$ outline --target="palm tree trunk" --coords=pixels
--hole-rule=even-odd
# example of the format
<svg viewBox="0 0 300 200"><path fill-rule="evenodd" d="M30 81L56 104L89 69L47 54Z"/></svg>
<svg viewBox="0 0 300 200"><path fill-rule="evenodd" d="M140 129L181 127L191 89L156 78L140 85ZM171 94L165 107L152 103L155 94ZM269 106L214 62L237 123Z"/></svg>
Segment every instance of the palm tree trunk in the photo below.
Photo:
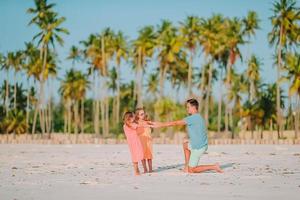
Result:
<svg viewBox="0 0 300 200"><path fill-rule="evenodd" d="M120 64L118 64L117 67L117 91L116 106L116 123L119 124L120 120L120 74L121 76L120 68Z"/></svg>
<svg viewBox="0 0 300 200"><path fill-rule="evenodd" d="M48 120L49 113L48 106L49 102L48 104L47 102L46 107L44 110L44 116L46 131L46 133L49 134L49 128L50 130L49 123L49 118Z"/></svg>
<svg viewBox="0 0 300 200"><path fill-rule="evenodd" d="M140 48L138 58L137 75L137 82L138 80L137 87L137 107L141 107L143 106L142 99L142 65L141 50Z"/></svg>
<svg viewBox="0 0 300 200"><path fill-rule="evenodd" d="M8 116L9 106L9 81L8 83L9 79L9 73L7 69L7 77L6 84L5 99L5 104L6 112L6 116Z"/></svg>
<svg viewBox="0 0 300 200"><path fill-rule="evenodd" d="M232 108L230 108L229 113L229 118L230 130L232 134L232 139L234 139L233 123L233 117Z"/></svg>
<svg viewBox="0 0 300 200"><path fill-rule="evenodd" d="M102 133L104 137L105 135L105 109L104 100L101 100L100 104L101 110L101 119Z"/></svg>
<svg viewBox="0 0 300 200"><path fill-rule="evenodd" d="M95 134L99 135L100 134L99 129L99 111L100 113L99 108L100 110L99 103L100 103L98 99L97 99L95 103L95 111L94 120L95 118L94 124L94 128ZM103 121L103 118L100 120ZM102 106L102 102L101 100L101 104ZM101 107L101 111L102 113L102 109Z"/></svg>
<svg viewBox="0 0 300 200"><path fill-rule="evenodd" d="M207 90L206 100L205 105L206 105L205 110L205 116L206 126L208 126L209 118L209 111L210 95L211 88L212 86L211 87L212 83L211 85L212 79L212 64L210 64L209 67L209 76Z"/></svg>
<svg viewBox="0 0 300 200"><path fill-rule="evenodd" d="M32 134L36 133L35 132L36 125L37 119L37 115L41 113L40 110L41 98L42 94L42 90L43 74L45 66L43 63L42 70L42 71L40 75L39 74L40 78L40 82L39 95L38 101L35 106L34 118L33 121ZM43 45L40 51L40 58L42 61L43 57L44 49L45 45ZM41 120L40 119L40 124L42 124ZM40 117L41 119L41 116ZM42 128L42 125L41 126ZM43 134L43 131L42 132Z"/></svg>
<svg viewBox="0 0 300 200"><path fill-rule="evenodd" d="M162 98L164 94L164 83L163 85L164 80L163 73L163 69L160 68L159 76L160 74L159 78L161 79L159 79L160 91L159 90L160 94L160 98Z"/></svg>
<svg viewBox="0 0 300 200"><path fill-rule="evenodd" d="M77 144L78 140L78 131L79 117L79 113L78 115L79 110L79 108L78 110L79 104L77 100L74 105L74 115L75 127L76 141Z"/></svg>
<svg viewBox="0 0 300 200"><path fill-rule="evenodd" d="M109 134L109 98L108 95L105 99L105 120L106 118L105 125L105 135L108 136Z"/></svg>
<svg viewBox="0 0 300 200"><path fill-rule="evenodd" d="M28 134L29 126L29 106L30 92L30 87L29 78L28 80L27 96L26 109L26 134Z"/></svg>
<svg viewBox="0 0 300 200"><path fill-rule="evenodd" d="M228 58L226 67L227 71L226 83L227 87L227 92L231 90L231 85L230 81L231 77L231 70L230 55ZM230 103L227 97L227 103L225 103L225 131L228 132L228 116L229 112L228 105Z"/></svg>
<svg viewBox="0 0 300 200"><path fill-rule="evenodd" d="M81 101L81 121L80 119L81 123L81 134L84 134L84 98L82 98Z"/></svg>
<svg viewBox="0 0 300 200"><path fill-rule="evenodd" d="M228 120L229 122L228 117L228 112L229 114L228 109L228 107L225 103L225 119L224 117L225 121L225 131L227 134L229 130L228 125Z"/></svg>
<svg viewBox="0 0 300 200"><path fill-rule="evenodd" d="M295 129L295 138L298 139L299 137L299 129L300 113L300 97L298 94L296 97L296 107L295 111L296 109L295 116L295 123L294 121Z"/></svg>
<svg viewBox="0 0 300 200"><path fill-rule="evenodd" d="M201 79L200 90L201 94L199 100L199 113L202 113L203 104L204 96L205 80L204 76L205 72L205 68L206 67L202 66L202 73L201 71L202 75Z"/></svg>
<svg viewBox="0 0 300 200"><path fill-rule="evenodd" d="M191 96L192 94L192 69L193 59L194 53L191 49L190 54L189 66L188 71L188 96Z"/></svg>
<svg viewBox="0 0 300 200"><path fill-rule="evenodd" d="M219 87L219 94L220 94L218 102L218 132L220 135L221 129L221 124L222 108L222 97L223 99L222 90L223 92L222 87L222 83L223 71L221 68Z"/></svg>
<svg viewBox="0 0 300 200"><path fill-rule="evenodd" d="M71 134L72 130L71 131L72 127L72 114L71 105L72 107L71 99L66 100L68 101L68 134Z"/></svg>
<svg viewBox="0 0 300 200"><path fill-rule="evenodd" d="M14 109L16 112L16 106L17 92L17 88L16 75L16 71L14 74Z"/></svg>
<svg viewBox="0 0 300 200"><path fill-rule="evenodd" d="M281 138L282 127L281 120L281 112L280 103L281 105L280 98L280 86L279 84L280 76L282 51L282 42L283 32L283 28L282 23L280 29L280 34L278 50L278 59L277 72L276 89L276 102L277 124L278 138Z"/></svg>
<svg viewBox="0 0 300 200"><path fill-rule="evenodd" d="M69 106L65 105L65 99L63 103L64 103L64 112L63 110L64 116L64 134L66 134L68 130L68 113L67 109L68 111L68 107Z"/></svg>
<svg viewBox="0 0 300 200"><path fill-rule="evenodd" d="M160 78L159 76L160 80L159 78L160 92L160 98L163 98L164 96L164 82L166 74L168 67L168 65L165 66L160 68Z"/></svg>

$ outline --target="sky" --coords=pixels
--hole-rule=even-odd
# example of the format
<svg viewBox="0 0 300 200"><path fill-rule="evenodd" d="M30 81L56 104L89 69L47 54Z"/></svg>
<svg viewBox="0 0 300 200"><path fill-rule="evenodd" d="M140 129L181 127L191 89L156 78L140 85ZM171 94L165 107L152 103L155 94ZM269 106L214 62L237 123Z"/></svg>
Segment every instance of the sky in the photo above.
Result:
<svg viewBox="0 0 300 200"><path fill-rule="evenodd" d="M55 9L59 14L67 19L62 25L70 31L70 35L63 36L65 43L63 47L57 46L56 49L60 58L58 78L63 78L66 71L72 68L71 61L66 60L69 50L72 45L79 45L79 41L84 40L92 33L98 33L106 27L110 27L116 31L121 30L132 40L136 38L138 30L146 25L158 25L162 19L167 19L171 21L176 25L190 15L195 15L206 18L218 13L230 17L245 17L248 11L253 10L257 12L260 19L260 30L256 31L256 36L252 39L250 44L241 48L245 61L253 53L258 56L263 64L261 67L261 75L264 82L271 83L276 80L276 72L273 63L274 48L269 46L267 36L272 27L269 18L272 14L272 1L268 0L163 0L153 0L149 1L135 0L66 0L47 0L56 4ZM34 5L33 0L0 0L0 52L5 54L9 51L24 49L24 42L32 41L33 36L39 31L35 26L27 26L32 16L26 13L26 10ZM122 81L126 82L134 78L128 66L122 63ZM57 90L59 86L59 81L54 81L50 88L56 97L58 97ZM245 63L238 62L234 67L241 73L246 67ZM194 60L194 66L199 68L204 62L201 57ZM147 74L155 69L155 63L150 63L147 69ZM83 64L77 64L75 68L87 71L87 66ZM2 82L4 78L4 72L1 71L0 81ZM24 76L19 76L18 81L25 81ZM170 91L167 85L166 92Z"/></svg>

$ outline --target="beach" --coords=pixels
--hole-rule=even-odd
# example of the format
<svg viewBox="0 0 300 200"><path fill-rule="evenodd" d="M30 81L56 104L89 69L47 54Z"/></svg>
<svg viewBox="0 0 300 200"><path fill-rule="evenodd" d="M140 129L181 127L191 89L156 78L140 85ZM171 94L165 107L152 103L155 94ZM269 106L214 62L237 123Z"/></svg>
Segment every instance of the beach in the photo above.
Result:
<svg viewBox="0 0 300 200"><path fill-rule="evenodd" d="M23 200L36 199L40 200L61 199L141 199L259 199L298 199L300 192L300 146L296 145L211 145L200 161L200 164L212 164L218 162L223 167L224 173L220 174L211 172L196 174L188 174L181 172L183 165L183 153L180 145L154 145L154 173L134 177L128 148L126 144L114 145L71 145L1 144L0 149L0 200Z"/></svg>

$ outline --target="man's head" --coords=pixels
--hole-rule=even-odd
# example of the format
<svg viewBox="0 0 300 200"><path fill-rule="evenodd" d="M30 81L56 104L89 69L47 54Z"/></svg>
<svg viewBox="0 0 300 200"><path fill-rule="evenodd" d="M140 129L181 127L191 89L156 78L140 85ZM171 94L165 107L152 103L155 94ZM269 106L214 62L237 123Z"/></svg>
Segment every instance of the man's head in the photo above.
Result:
<svg viewBox="0 0 300 200"><path fill-rule="evenodd" d="M188 114L194 114L198 112L199 103L198 102L196 99L190 99L186 101L186 107Z"/></svg>

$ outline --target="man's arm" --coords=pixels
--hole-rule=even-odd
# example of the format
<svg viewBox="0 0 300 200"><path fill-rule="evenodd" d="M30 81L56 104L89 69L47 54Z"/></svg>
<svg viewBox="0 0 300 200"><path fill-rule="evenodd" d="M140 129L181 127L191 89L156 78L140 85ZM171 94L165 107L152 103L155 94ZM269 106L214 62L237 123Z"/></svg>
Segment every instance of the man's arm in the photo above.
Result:
<svg viewBox="0 0 300 200"><path fill-rule="evenodd" d="M183 120L176 120L178 121L164 122L152 122L153 126L153 128L159 128L164 127L175 126L186 125L186 122Z"/></svg>

